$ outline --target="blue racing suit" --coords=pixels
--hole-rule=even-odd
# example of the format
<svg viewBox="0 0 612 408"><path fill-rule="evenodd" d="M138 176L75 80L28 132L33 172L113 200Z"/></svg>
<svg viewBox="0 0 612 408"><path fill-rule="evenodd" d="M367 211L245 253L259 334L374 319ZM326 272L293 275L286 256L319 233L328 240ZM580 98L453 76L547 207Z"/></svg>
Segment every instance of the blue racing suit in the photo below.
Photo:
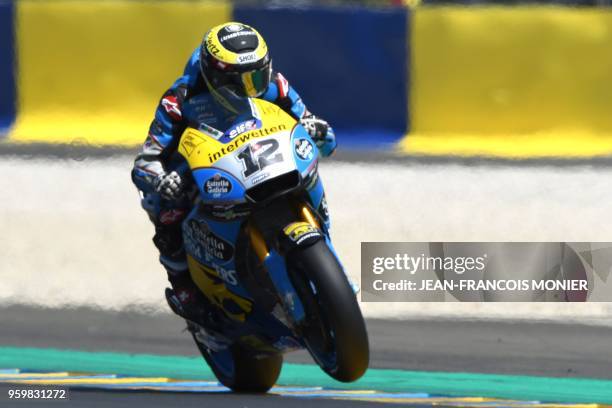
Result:
<svg viewBox="0 0 612 408"><path fill-rule="evenodd" d="M157 178L173 169L177 164L183 160L177 152L179 139L187 126L197 128L203 123L224 132L236 119L236 115L219 104L206 87L199 69L200 47L191 56L181 77L164 93L158 106L147 137L135 161L131 179L142 193L142 204L157 229L153 241L160 252L160 261L167 269L171 283L176 286L173 279L189 279L183 244L181 222L190 211L191 203L188 198L171 202L164 200L155 192L154 183ZM269 86L261 98L277 105L298 120L310 115L300 97L280 73L273 73ZM334 150L337 144L331 127L323 141L317 143L321 156L329 156Z"/></svg>

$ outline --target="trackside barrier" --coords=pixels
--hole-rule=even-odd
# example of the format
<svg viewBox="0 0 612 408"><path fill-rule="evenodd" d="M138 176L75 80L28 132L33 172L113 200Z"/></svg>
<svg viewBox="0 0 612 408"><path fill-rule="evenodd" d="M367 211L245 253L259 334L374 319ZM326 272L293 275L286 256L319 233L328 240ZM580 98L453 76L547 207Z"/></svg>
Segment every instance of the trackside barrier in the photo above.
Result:
<svg viewBox="0 0 612 408"><path fill-rule="evenodd" d="M75 140L91 144L135 145L143 141L157 103L162 93L181 73L187 58L201 40L203 28L227 21L231 16L231 5L220 2L160 1L143 2L139 1L63 0L46 1L20 0L16 4L16 25L18 61L18 118L9 136L12 141L29 142L70 143Z"/></svg>
<svg viewBox="0 0 612 408"><path fill-rule="evenodd" d="M4 1L0 1L0 138L13 122L15 117L15 97L14 64L14 41L13 14L14 10L12 2Z"/></svg>
<svg viewBox="0 0 612 408"><path fill-rule="evenodd" d="M274 67L285 74L301 95L309 108L314 112L328 119L336 127L354 133L389 133L402 134L408 127L407 95L408 57L408 10L404 8L375 9L356 7L310 7L306 9L286 7L262 8L236 5L233 17L259 29L267 40L274 55Z"/></svg>
<svg viewBox="0 0 612 408"><path fill-rule="evenodd" d="M155 2L58 0L51 2L21 0L16 3L17 48L19 57L18 84L18 116L9 138L15 142L85 143L94 144L135 145L142 141L160 95L180 73L184 64L208 27L233 18L251 23L261 29L270 43L276 68L287 76L313 111L330 120L336 128L366 135L378 130L377 137L393 143L403 134L407 126L406 91L407 60L406 55L406 10L402 8L384 10L321 8L303 10L281 9L233 8L230 3L181 1Z"/></svg>
<svg viewBox="0 0 612 408"><path fill-rule="evenodd" d="M558 156L591 156L612 154L612 8L571 8L543 6L519 7L421 7L412 16L412 43L411 132L400 145L404 152L414 154L450 155L454 154L517 157Z"/></svg>
<svg viewBox="0 0 612 408"><path fill-rule="evenodd" d="M52 2L20 0L0 3L0 128L14 122L8 136L12 142L28 142L136 145L142 141L161 93L181 73L184 63L209 26L233 19L255 25L269 41L276 69L284 73L312 111L328 119L340 132L342 144L369 146L381 142L396 142L402 134L408 134L397 145L400 152L419 155L476 155L510 157L586 157L612 155L612 9L567 8L558 6L484 7L431 7L376 9L338 7L271 8L182 0L169 2L56 0ZM18 68L13 81L13 66Z"/></svg>

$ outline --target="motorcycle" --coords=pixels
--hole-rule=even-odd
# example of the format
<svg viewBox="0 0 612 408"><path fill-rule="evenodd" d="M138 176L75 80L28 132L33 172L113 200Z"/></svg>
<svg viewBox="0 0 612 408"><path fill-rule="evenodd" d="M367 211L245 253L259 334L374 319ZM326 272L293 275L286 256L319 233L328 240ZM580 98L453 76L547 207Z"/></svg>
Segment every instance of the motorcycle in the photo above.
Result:
<svg viewBox="0 0 612 408"><path fill-rule="evenodd" d="M199 350L221 384L240 392L266 392L274 385L280 373L284 353L306 348L320 368L334 379L345 382L355 381L365 373L369 360L369 346L365 324L353 289L334 250L328 234L327 204L318 170L318 148L304 128L294 119L277 106L260 99L248 98L249 111L223 132L206 125L187 128L179 140L178 153L184 158L197 192L193 208L181 224L190 274L207 301L206 309L214 311L213 316L198 322L188 320L188 327Z"/></svg>

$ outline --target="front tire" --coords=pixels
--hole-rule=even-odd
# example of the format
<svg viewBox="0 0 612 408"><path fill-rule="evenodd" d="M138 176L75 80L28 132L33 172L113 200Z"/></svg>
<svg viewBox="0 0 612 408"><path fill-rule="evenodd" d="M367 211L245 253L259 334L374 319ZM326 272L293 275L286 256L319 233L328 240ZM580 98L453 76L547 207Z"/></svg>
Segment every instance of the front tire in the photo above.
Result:
<svg viewBox="0 0 612 408"><path fill-rule="evenodd" d="M312 357L327 374L338 381L347 382L355 381L365 373L369 363L369 346L366 328L357 300L340 264L325 242L321 240L311 245L293 249L287 257L291 279L305 307L307 318L302 328L305 342Z"/></svg>
<svg viewBox="0 0 612 408"><path fill-rule="evenodd" d="M275 384L279 376L282 367L283 359L282 355L278 354L259 358L255 358L252 352L238 345L235 345L226 350L218 352L209 350L197 341L194 335L194 340L200 352L221 384L231 389L236 392L249 393L265 393Z"/></svg>

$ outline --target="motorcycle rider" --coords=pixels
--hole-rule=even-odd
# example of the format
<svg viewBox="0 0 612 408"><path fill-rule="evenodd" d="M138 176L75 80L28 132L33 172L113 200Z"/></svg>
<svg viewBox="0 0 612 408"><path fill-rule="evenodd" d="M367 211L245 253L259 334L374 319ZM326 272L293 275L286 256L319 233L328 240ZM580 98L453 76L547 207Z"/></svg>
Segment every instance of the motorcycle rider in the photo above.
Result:
<svg viewBox="0 0 612 408"><path fill-rule="evenodd" d="M183 241L181 223L190 211L191 201L187 194L188 184L174 169L181 158L177 152L179 139L187 126L209 126L224 132L236 119L237 113L232 98L258 97L274 103L301 123L316 143L322 156L329 156L335 150L336 144L334 132L327 122L317 117L308 111L297 92L292 88L282 74L272 70L272 61L265 41L253 27L237 22L228 22L212 28L205 35L201 45L192 54L183 73L163 95L157 109L141 152L136 156L131 178L141 193L143 205L155 227L154 243L160 253L160 262L167 271L172 288L166 288L166 297L174 312L191 321L203 313L200 293L189 275Z"/></svg>

